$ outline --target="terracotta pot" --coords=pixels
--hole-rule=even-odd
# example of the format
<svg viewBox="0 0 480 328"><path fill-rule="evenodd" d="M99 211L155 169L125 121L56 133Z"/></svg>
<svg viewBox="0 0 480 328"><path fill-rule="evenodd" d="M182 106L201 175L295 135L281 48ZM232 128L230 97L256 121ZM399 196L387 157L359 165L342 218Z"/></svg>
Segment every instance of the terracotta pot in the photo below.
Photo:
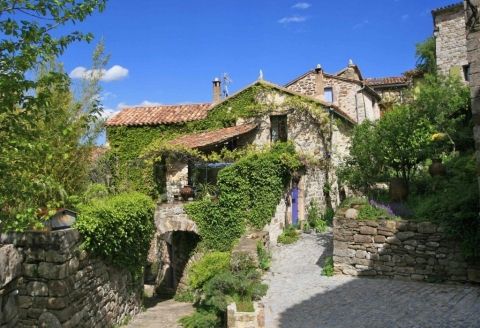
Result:
<svg viewBox="0 0 480 328"><path fill-rule="evenodd" d="M393 178L390 182L390 186L389 191L391 200L394 201L402 201L406 200L407 197L409 192L407 183L402 179L400 178Z"/></svg>
<svg viewBox="0 0 480 328"><path fill-rule="evenodd" d="M185 185L184 187L180 189L180 194L183 200L186 201L190 198L193 198L194 196L194 192L193 187L189 185Z"/></svg>
<svg viewBox="0 0 480 328"><path fill-rule="evenodd" d="M442 160L440 159L432 159L432 163L429 167L428 169L429 173L432 177L437 176L445 176L446 174L446 168L444 164L442 164Z"/></svg>

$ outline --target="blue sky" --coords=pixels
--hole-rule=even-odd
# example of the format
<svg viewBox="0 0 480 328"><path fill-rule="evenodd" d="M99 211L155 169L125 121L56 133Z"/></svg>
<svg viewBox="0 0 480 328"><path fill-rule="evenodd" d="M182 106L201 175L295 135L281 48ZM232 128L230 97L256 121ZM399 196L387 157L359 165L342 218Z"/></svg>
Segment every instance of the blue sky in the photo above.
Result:
<svg viewBox="0 0 480 328"><path fill-rule="evenodd" d="M84 71L81 67L89 67L95 43L103 37L106 47L106 52L111 55L107 74L103 83L103 103L108 112L115 111L126 105L135 105L143 103L162 103L209 102L211 98L211 80L227 71L233 82L229 88L232 93L257 79L261 68L264 73L265 79L280 84L286 83L320 63L327 72L335 72L346 66L350 58L359 66L366 77L398 75L414 66L415 44L430 36L434 30L430 10L455 2L440 0L340 0L335 1L315 0L300 1L282 0L141 0L137 1L109 0L105 12L90 17L86 22L70 28L94 33L97 39L92 44L80 43L70 47L61 59L69 73L76 69L72 76L81 76Z"/></svg>

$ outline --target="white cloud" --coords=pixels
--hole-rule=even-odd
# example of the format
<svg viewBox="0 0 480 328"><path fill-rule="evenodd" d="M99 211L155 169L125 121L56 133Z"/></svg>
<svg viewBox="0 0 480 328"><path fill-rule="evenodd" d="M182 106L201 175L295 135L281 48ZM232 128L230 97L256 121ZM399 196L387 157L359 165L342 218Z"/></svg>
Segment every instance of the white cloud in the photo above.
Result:
<svg viewBox="0 0 480 328"><path fill-rule="evenodd" d="M369 20L366 20L362 21L362 22L355 25L353 27L354 30L362 28L367 25L369 24Z"/></svg>
<svg viewBox="0 0 480 328"><path fill-rule="evenodd" d="M295 15L291 16L284 17L278 20L278 23L282 24L297 23L305 22L307 19L308 18L304 16Z"/></svg>
<svg viewBox="0 0 480 328"><path fill-rule="evenodd" d="M108 69L103 69L99 70L97 69L93 69L89 70L82 66L78 66L71 71L69 75L72 79L87 79L100 78L101 81L108 82L122 79L128 76L129 70L119 65L115 65Z"/></svg>
<svg viewBox="0 0 480 328"><path fill-rule="evenodd" d="M117 110L120 110L124 108L139 107L157 106L162 105L162 103L149 101L150 100L145 100L140 103L134 105L130 105L123 102L120 102L117 106Z"/></svg>
<svg viewBox="0 0 480 328"><path fill-rule="evenodd" d="M292 6L292 8L297 9L307 9L312 6L311 5L311 4L306 2L299 2Z"/></svg>

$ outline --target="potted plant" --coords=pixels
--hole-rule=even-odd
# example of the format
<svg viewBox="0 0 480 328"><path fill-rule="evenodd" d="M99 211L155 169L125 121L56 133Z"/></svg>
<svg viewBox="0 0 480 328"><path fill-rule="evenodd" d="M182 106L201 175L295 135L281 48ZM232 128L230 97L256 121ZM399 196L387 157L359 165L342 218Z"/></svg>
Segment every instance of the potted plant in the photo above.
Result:
<svg viewBox="0 0 480 328"><path fill-rule="evenodd" d="M180 189L180 194L183 200L186 201L190 198L193 198L194 196L194 191L193 187L189 185L186 185Z"/></svg>

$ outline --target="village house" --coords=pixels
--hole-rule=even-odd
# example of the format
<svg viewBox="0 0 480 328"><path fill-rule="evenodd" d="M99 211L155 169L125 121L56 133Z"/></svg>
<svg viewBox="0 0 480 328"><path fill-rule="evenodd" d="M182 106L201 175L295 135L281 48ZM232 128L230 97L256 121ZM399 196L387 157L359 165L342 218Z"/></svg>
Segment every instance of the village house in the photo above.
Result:
<svg viewBox="0 0 480 328"><path fill-rule="evenodd" d="M305 220L308 207L315 202L321 209L336 208L349 192L338 183L336 169L348 154L351 131L355 125L365 120L376 120L380 118L382 97L374 88L386 92L400 92L410 84L403 78L364 79L358 66L351 61L346 68L335 74L326 73L320 65L283 86L267 82L260 76L258 80L230 96L223 98L221 81L215 78L212 84L213 103L126 108L106 122L108 139L113 153L122 151L122 147L136 150L138 156L157 139L163 139L163 147L195 151L205 154L217 153L224 149L232 150L251 145L261 148L278 141L291 141L306 162L305 170L296 176L280 201L271 222L263 230L269 234L270 243L274 244L286 224L296 224ZM150 279L158 286L175 289L184 283L183 270L190 260L188 256L198 240L196 224L188 218L183 208L185 202L194 198L205 185L215 185L218 173L223 168L231 164L227 161L210 163L186 157L174 156L163 160L155 171L161 184L160 191L162 200L157 207L155 218L157 229L156 243L152 248L151 261L160 260L160 272L152 272ZM133 136L145 136L138 139Z"/></svg>

